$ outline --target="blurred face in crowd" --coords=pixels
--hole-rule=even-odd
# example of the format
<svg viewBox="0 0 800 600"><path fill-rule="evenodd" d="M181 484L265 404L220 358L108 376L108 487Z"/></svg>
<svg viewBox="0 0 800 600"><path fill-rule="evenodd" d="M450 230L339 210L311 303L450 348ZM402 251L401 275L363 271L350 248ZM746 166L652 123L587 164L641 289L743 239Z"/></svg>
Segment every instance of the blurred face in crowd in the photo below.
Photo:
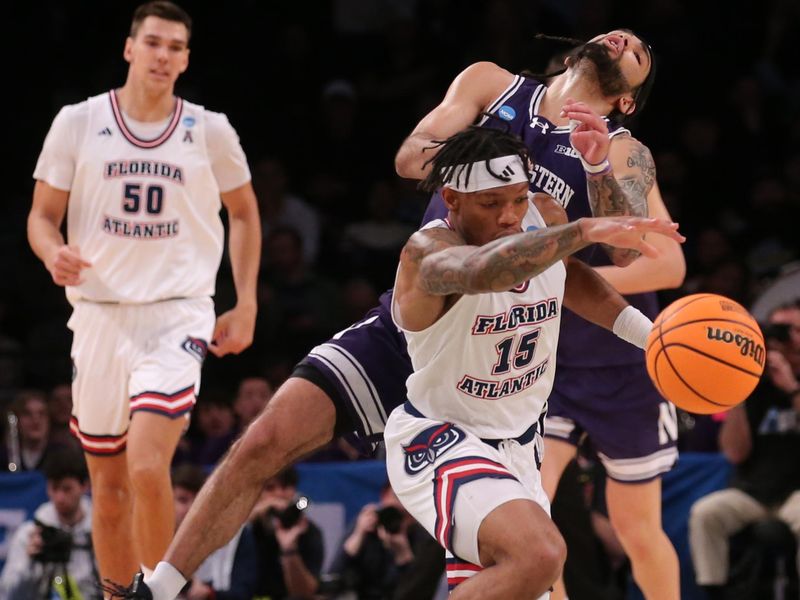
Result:
<svg viewBox="0 0 800 600"><path fill-rule="evenodd" d="M47 480L47 493L50 500L53 504L55 508L61 523L68 526L73 525L79 521L83 516L80 503L82 495L87 492L87 484L80 482L77 478L71 477L66 477L59 480Z"/></svg>
<svg viewBox="0 0 800 600"><path fill-rule="evenodd" d="M33 394L26 398L23 408L18 413L20 437L23 444L37 444L46 442L49 434L49 415L46 401L43 395Z"/></svg>
<svg viewBox="0 0 800 600"><path fill-rule="evenodd" d="M276 476L267 480L264 484L262 490L262 499L266 497L276 500L275 505L282 509L286 507L296 495L297 490L294 485L284 485Z"/></svg>
<svg viewBox="0 0 800 600"><path fill-rule="evenodd" d="M273 391L271 386L266 379L258 377L251 377L245 379L240 383L234 405L234 410L241 423L245 425L250 423L270 400Z"/></svg>
<svg viewBox="0 0 800 600"><path fill-rule="evenodd" d="M212 403L204 404L200 403L198 407L197 417L199 429L208 437L221 437L231 432L234 427L234 417L232 409L228 406L222 404Z"/></svg>
<svg viewBox="0 0 800 600"><path fill-rule="evenodd" d="M135 37L128 37L125 44L124 57L129 64L129 76L143 85L146 90L155 93L171 93L177 79L188 67L189 52L188 43L189 34L185 25L181 22L165 20L154 16L147 16L138 27Z"/></svg>
<svg viewBox="0 0 800 600"><path fill-rule="evenodd" d="M68 426L71 417L72 403L71 385L67 384L60 384L52 389L49 398L49 411L52 424L60 426Z"/></svg>

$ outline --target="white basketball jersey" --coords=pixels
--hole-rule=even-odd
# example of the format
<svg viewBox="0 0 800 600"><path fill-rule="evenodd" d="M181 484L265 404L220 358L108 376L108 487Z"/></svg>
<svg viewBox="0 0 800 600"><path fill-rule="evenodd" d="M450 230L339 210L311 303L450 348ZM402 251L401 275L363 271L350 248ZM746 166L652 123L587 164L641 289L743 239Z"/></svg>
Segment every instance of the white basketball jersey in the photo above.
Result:
<svg viewBox="0 0 800 600"><path fill-rule="evenodd" d="M206 140L208 112L201 106L177 99L175 111L158 136L147 140L136 137L128 128L113 91L99 95L71 108L88 114L85 128L75 142L77 152L71 158L73 168L67 218L67 244L79 246L82 257L93 264L82 272L85 284L66 288L69 301L84 300L100 302L146 303L172 298L209 296L214 294L215 279L222 255L224 232L220 216L220 188L212 170Z"/></svg>
<svg viewBox="0 0 800 600"><path fill-rule="evenodd" d="M563 262L559 262L511 292L463 295L439 320L425 330L417 332L403 330L414 371L407 381L408 398L416 409L430 419L461 423L481 438L512 438L520 436L537 420L544 409L553 384L557 343L566 272ZM544 220L531 202L523 224L523 230L545 227ZM423 227L449 227L445 221L436 220Z"/></svg>

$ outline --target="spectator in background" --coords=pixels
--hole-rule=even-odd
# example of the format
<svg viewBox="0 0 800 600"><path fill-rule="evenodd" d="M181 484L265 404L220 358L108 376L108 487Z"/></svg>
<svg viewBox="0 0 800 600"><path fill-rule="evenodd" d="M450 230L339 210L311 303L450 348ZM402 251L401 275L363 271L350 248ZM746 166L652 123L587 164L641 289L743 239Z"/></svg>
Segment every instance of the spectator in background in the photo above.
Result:
<svg viewBox="0 0 800 600"><path fill-rule="evenodd" d="M6 444L0 450L0 458L2 458L2 469L21 471L40 470L46 458L53 452L54 445L50 440L50 423L46 396L42 391L30 389L18 392L12 401L11 410L17 418L16 435L16 440L13 433L8 427L6 433ZM13 469L9 463L16 465Z"/></svg>
<svg viewBox="0 0 800 600"><path fill-rule="evenodd" d="M367 214L365 219L352 223L345 229L342 242L342 254L350 267L356 269L381 288L393 287L397 259L401 249L416 228L406 224L398 222L395 215L397 200L397 191L389 180L376 181L370 189L367 205Z"/></svg>
<svg viewBox="0 0 800 600"><path fill-rule="evenodd" d="M91 541L91 506L85 495L88 489L88 471L81 452L72 449L62 451L49 457L44 467L49 501L37 508L33 520L25 522L16 530L9 544L8 557L0 578L0 598L18 600L38 600L51 598L51 592L58 598L81 598L85 600L102 599ZM56 577L61 578L60 584L53 581Z"/></svg>
<svg viewBox="0 0 800 600"><path fill-rule="evenodd" d="M444 557L437 542L407 513L388 483L382 489L379 504L368 504L363 507L344 541L331 569L345 589L354 591L360 600L421 600L433 598L444 570Z"/></svg>
<svg viewBox="0 0 800 600"><path fill-rule="evenodd" d="M237 427L239 432L243 431L256 417L267 404L272 396L273 389L268 380L262 377L254 376L242 379L239 385L234 403L233 408L237 421Z"/></svg>
<svg viewBox="0 0 800 600"><path fill-rule="evenodd" d="M711 494L697 501L692 508L689 523L689 539L697 582L707 590L711 600L723 598L728 576L729 538L747 525L775 516L787 523L795 535L800 539L800 463L796 459L800 454L800 299L792 303L773 310L765 330L767 340L766 375L747 401L730 410L720 432L720 446L724 454L737 467L731 487Z"/></svg>
<svg viewBox="0 0 800 600"><path fill-rule="evenodd" d="M278 226L271 231L264 244L263 269L259 292L264 316L263 322L259 322L260 330L258 334L260 343L266 340L279 341L282 347L282 354L295 362L312 347L334 332L340 324L338 304L338 291L334 283L314 272L304 259L302 238L296 230L285 226Z"/></svg>
<svg viewBox="0 0 800 600"><path fill-rule="evenodd" d="M324 557L323 532L301 512L308 504L302 502L297 492L298 473L290 467L265 482L261 495L251 514L251 521L261 562L258 595L276 600L312 597L318 588L320 575Z"/></svg>
<svg viewBox="0 0 800 600"><path fill-rule="evenodd" d="M212 389L202 393L196 406L195 427L188 437L187 459L195 465L208 466L214 465L225 453L234 441L237 432L234 412L228 395L226 391Z"/></svg>
<svg viewBox="0 0 800 600"><path fill-rule="evenodd" d="M229 543L214 552L201 564L181 596L187 600L251 600L254 596L258 578L259 562L251 527L245 524L234 536ZM181 465L172 472L172 481L177 528L180 525L205 481L205 473L201 468L193 465Z"/></svg>
<svg viewBox="0 0 800 600"><path fill-rule="evenodd" d="M310 265L315 263L320 244L320 220L317 211L303 199L288 191L288 178L284 163L276 158L267 157L259 160L255 165L253 171L253 185L258 199L262 228L262 235L266 238L275 226L286 226L295 229L302 239L304 261Z"/></svg>
<svg viewBox="0 0 800 600"><path fill-rule="evenodd" d="M50 391L48 398L48 408L50 423L50 440L54 443L60 445L73 445L80 448L79 441L70 433L70 424L72 408L72 393L71 384L67 383L62 383L54 386Z"/></svg>

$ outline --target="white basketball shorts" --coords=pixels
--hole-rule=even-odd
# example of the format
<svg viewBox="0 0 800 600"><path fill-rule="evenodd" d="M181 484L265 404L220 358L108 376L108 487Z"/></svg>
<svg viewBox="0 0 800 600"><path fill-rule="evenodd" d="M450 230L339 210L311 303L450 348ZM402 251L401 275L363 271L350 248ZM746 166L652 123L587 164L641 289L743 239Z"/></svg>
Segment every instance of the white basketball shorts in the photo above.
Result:
<svg viewBox="0 0 800 600"><path fill-rule="evenodd" d="M187 415L193 407L200 384L200 371L215 324L213 300L206 298L178 299L142 305L77 302L68 324L74 335L71 353L73 364L73 406L71 429L88 454L109 455L124 451L130 415L137 411L148 411L174 419Z"/></svg>
<svg viewBox="0 0 800 600"><path fill-rule="evenodd" d="M536 464L537 451L541 457L542 438L538 433L530 443L523 445L514 440L503 440L497 448L486 443L462 425L438 421L411 414L402 404L390 414L384 434L387 456L387 470L392 488L407 510L447 551L448 582L451 588L480 571L478 532L481 522L491 511L510 500L527 499L536 502L549 514L550 504L542 487L540 474Z"/></svg>

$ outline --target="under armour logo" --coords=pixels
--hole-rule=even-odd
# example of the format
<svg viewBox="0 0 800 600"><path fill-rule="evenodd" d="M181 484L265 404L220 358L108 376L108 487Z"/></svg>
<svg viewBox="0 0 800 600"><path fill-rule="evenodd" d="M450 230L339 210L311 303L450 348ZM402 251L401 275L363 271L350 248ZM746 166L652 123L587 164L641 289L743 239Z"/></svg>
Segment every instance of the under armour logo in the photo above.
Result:
<svg viewBox="0 0 800 600"><path fill-rule="evenodd" d="M193 143L193 139L190 131L187 130L184 135L183 140L183 142L186 142Z"/></svg>
<svg viewBox="0 0 800 600"><path fill-rule="evenodd" d="M514 170L512 169L511 165L507 165L502 171L502 175L506 177L510 177L516 174Z"/></svg>
<svg viewBox="0 0 800 600"><path fill-rule="evenodd" d="M546 134L551 124L545 121L540 121L538 117L534 117L530 124L530 128L541 127L543 131L543 134Z"/></svg>
<svg viewBox="0 0 800 600"><path fill-rule="evenodd" d="M103 136L111 136L112 134L111 130L107 127L104 127L98 134L98 135Z"/></svg>

